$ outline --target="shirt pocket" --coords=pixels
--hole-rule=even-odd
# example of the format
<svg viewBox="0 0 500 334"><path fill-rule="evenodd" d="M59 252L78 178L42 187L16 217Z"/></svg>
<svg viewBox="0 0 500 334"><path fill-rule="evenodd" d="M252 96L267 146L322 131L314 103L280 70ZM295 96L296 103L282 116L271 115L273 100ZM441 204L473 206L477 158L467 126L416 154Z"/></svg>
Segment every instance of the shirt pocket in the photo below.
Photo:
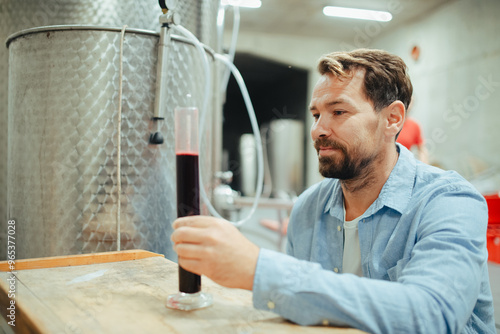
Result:
<svg viewBox="0 0 500 334"><path fill-rule="evenodd" d="M401 275L403 270L406 266L410 259L411 258L407 257L401 259L397 261L396 265L388 269L387 271L390 281L397 281L398 279Z"/></svg>

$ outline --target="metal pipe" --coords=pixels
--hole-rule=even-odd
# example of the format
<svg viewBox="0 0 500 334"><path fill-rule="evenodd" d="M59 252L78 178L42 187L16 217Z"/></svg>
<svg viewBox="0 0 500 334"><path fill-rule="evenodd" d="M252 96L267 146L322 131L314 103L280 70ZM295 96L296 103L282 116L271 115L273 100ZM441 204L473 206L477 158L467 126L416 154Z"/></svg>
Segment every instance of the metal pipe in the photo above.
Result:
<svg viewBox="0 0 500 334"><path fill-rule="evenodd" d="M164 119L163 113L165 102L165 97L163 93L164 89L161 88L165 86L167 81L168 65L168 48L171 41L170 33L169 29L167 25L162 25L160 32L160 37L158 47L158 53L157 72L156 83L154 112L153 117L156 119Z"/></svg>

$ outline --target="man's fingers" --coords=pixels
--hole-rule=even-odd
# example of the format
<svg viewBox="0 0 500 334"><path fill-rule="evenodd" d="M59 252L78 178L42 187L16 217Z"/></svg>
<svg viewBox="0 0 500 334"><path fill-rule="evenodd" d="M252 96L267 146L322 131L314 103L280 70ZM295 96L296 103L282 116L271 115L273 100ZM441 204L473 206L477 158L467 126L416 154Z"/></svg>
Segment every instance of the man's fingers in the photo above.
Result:
<svg viewBox="0 0 500 334"><path fill-rule="evenodd" d="M174 245L174 249L178 255L179 258L185 259L200 260L201 257L202 247L198 245L192 244L181 243L179 244Z"/></svg>
<svg viewBox="0 0 500 334"><path fill-rule="evenodd" d="M206 216L189 216L185 217L177 218L172 225L174 229L185 226L200 228L203 228L212 226L218 222L220 220L215 218Z"/></svg>
<svg viewBox="0 0 500 334"><path fill-rule="evenodd" d="M183 226L178 228L173 232L171 236L171 240L176 244L181 243L185 243L198 244L204 242L204 231L198 228L186 226Z"/></svg>
<svg viewBox="0 0 500 334"><path fill-rule="evenodd" d="M201 216L189 216L185 217L177 218L172 225L174 229L177 229L181 227L197 227L197 228L209 226L209 225L204 218L203 220Z"/></svg>

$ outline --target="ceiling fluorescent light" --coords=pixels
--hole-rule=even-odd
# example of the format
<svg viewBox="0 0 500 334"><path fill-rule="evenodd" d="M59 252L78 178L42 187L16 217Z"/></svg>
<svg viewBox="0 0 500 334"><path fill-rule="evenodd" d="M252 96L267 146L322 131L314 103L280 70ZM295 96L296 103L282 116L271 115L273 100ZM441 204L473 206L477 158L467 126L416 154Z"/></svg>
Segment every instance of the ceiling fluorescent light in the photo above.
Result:
<svg viewBox="0 0 500 334"><path fill-rule="evenodd" d="M382 11L377 11L362 9L350 8L330 6L325 6L322 12L327 16L331 16L338 17L359 19L386 22L390 21L392 19L392 15L388 12Z"/></svg>
<svg viewBox="0 0 500 334"><path fill-rule="evenodd" d="M221 0L221 4L224 5L228 5L241 7L252 8L260 8L262 3L261 4L261 0Z"/></svg>

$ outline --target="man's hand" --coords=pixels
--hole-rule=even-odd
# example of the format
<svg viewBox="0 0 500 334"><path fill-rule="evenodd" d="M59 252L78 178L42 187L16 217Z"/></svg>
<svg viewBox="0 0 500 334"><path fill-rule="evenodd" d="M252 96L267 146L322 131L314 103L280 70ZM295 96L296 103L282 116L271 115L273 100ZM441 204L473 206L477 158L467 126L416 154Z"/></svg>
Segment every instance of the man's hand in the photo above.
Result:
<svg viewBox="0 0 500 334"><path fill-rule="evenodd" d="M174 243L174 249L178 255L178 263L185 269L196 274L205 275L217 283L227 287L252 290L254 275L259 253L259 248L242 235L237 228L225 220L204 216L190 216L177 219L173 224L174 231L171 238Z"/></svg>

